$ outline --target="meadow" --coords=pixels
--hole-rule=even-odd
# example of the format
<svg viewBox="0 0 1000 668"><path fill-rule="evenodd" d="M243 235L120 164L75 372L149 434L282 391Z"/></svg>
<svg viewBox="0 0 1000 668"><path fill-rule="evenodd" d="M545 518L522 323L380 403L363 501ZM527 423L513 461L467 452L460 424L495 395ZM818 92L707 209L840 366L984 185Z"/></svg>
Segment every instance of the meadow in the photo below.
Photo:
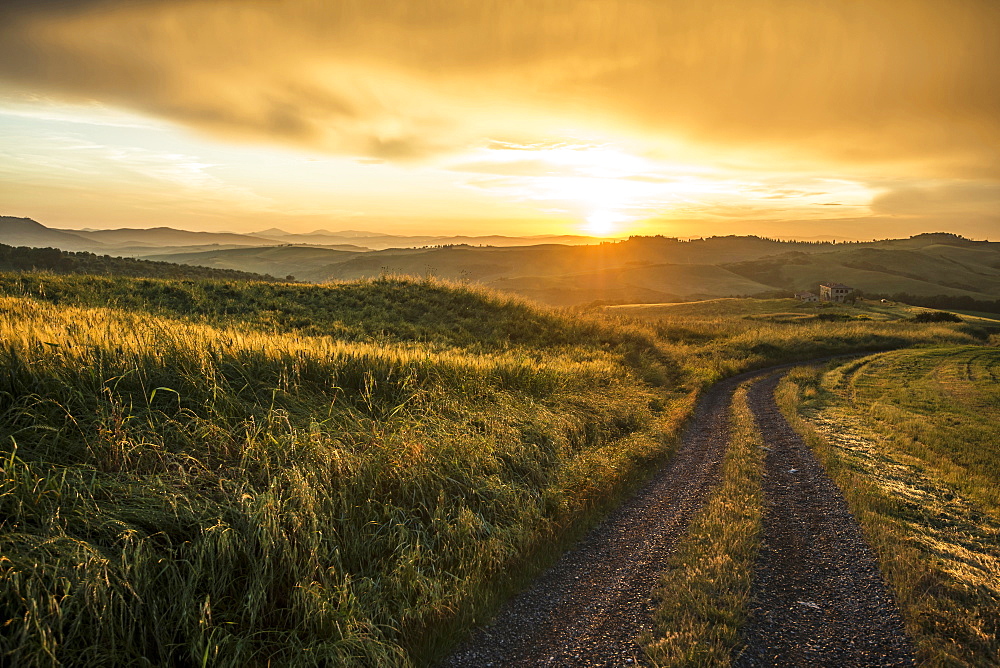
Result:
<svg viewBox="0 0 1000 668"><path fill-rule="evenodd" d="M844 493L878 555L885 579L893 587L909 633L915 640L921 666L1000 666L1000 497L996 485L1000 469L1000 349L969 346L896 351L836 365L830 370L804 368L794 371L780 390L784 409L801 433L805 434Z"/></svg>
<svg viewBox="0 0 1000 668"><path fill-rule="evenodd" d="M965 324L924 324L871 320L785 322L722 316L657 318L549 309L477 288L425 279L386 278L330 285L62 276L0 274L0 616L0 650L5 662L20 665L422 665L432 661L615 503L671 452L681 425L705 384L738 371L828 354L936 343L978 344L990 333Z"/></svg>

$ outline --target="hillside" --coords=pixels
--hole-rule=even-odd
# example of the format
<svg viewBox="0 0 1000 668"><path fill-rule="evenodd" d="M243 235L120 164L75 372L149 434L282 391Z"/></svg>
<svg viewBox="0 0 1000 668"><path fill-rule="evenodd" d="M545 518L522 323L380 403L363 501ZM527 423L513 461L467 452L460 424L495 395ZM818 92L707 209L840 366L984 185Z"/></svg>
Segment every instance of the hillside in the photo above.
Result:
<svg viewBox="0 0 1000 668"><path fill-rule="evenodd" d="M514 587L545 565L670 452L701 388L724 375L785 360L928 341L975 343L960 324L810 322L803 325L723 321L684 331L548 310L493 292L431 280L378 279L332 285L25 274L0 274L0 538L4 545L0 600L7 661L19 665L60 664L273 665L409 666L428 663L447 649Z"/></svg>
<svg viewBox="0 0 1000 668"><path fill-rule="evenodd" d="M273 281L273 276L231 269L217 269L163 262L99 255L87 252L72 252L49 248L14 247L0 244L0 272L48 272L56 274L83 274L113 276L182 279L217 279Z"/></svg>
<svg viewBox="0 0 1000 668"><path fill-rule="evenodd" d="M296 279L319 282L327 273L322 269L351 257L363 251L354 251L315 247L286 246L257 247L234 249L147 255L145 259L186 265L211 267L217 269L231 270L238 269L281 276L294 275Z"/></svg>
<svg viewBox="0 0 1000 668"><path fill-rule="evenodd" d="M534 572L533 558L563 541L662 456L685 402L643 381L671 382L677 364L648 336L549 313L500 296L428 283L388 281L322 286L54 277L2 277L0 304L0 536L4 546L0 567L4 662L13 665L67 664L266 665L406 666L425 661L492 605L514 572ZM297 319L260 315L299 312Z"/></svg>
<svg viewBox="0 0 1000 668"><path fill-rule="evenodd" d="M778 288L790 290L812 290L823 277L830 277L868 293L891 294L902 292L913 294L940 294L971 297L979 299L995 299L1000 293L1000 243L987 246L968 244L941 245L930 241L927 245L900 248L895 244L886 244L880 247L850 247L840 250L809 254L794 252L753 261L724 265L731 271Z"/></svg>
<svg viewBox="0 0 1000 668"><path fill-rule="evenodd" d="M277 275L291 274L308 281L348 280L391 274L473 281L549 304L570 305L601 301L614 303L657 302L809 290L816 291L819 282L831 280L845 283L867 294L966 297L980 302L1000 298L1000 243L974 242L950 235L920 235L911 239L847 244L781 242L753 237L721 237L687 241L658 237L640 237L592 246L548 245L486 248L464 245L424 249L394 249L360 254L318 253L311 249L293 247L280 251L217 250L173 256L156 254L155 259L230 268L244 267Z"/></svg>
<svg viewBox="0 0 1000 668"><path fill-rule="evenodd" d="M617 267L596 272L576 273L553 277L545 276L494 280L487 283L490 287L515 293L546 303L565 306L584 303L590 300L618 303L644 303L706 298L718 295L749 295L772 291L772 287L746 278L719 266L694 264L662 264L658 265Z"/></svg>
<svg viewBox="0 0 1000 668"><path fill-rule="evenodd" d="M0 243L12 246L17 246L43 248L56 248L73 251L80 250L92 250L96 244L73 233L51 229L29 218L21 218L9 216L0 216Z"/></svg>
<svg viewBox="0 0 1000 668"><path fill-rule="evenodd" d="M308 233L291 233L275 228L249 234L226 232L191 231L167 227L102 229L62 229L50 228L29 218L0 216L0 243L37 247L53 247L65 250L110 251L126 256L137 256L161 253L183 253L224 250L252 247L289 245L360 251L466 244L479 247L490 246L518 247L545 244L584 245L602 243L602 239L577 235L543 235L521 236L487 235L403 235L353 230L335 232L320 230Z"/></svg>
<svg viewBox="0 0 1000 668"><path fill-rule="evenodd" d="M692 278L675 289L669 289L672 277L686 273L679 265L712 265L721 260L759 258L787 248L787 244L754 238L724 237L686 242L660 237L650 237L586 246L547 244L523 247L483 247L460 245L430 248L390 249L376 252L338 255L318 253L308 248L290 247L279 254L263 250L258 254L242 250L216 250L179 255L156 255L149 258L210 266L234 268L244 263L259 270L266 266L279 273L283 271L308 280L350 280L388 274L419 276L431 275L447 279L478 281L506 291L520 292L518 285L545 301L563 290L559 282L547 287L542 283L531 283L535 279L571 279L577 275L598 274L603 271L645 268L636 275L637 285L627 284L622 287L649 291L650 296L668 294L679 296L702 293L742 294L750 291L771 289L740 277L722 267L715 271L692 270ZM618 288L609 283L602 289L596 276L590 289L599 291L586 294L573 303L609 298L600 290ZM698 271L726 278L721 282L708 280L708 289L699 289ZM501 283L524 278L519 284ZM261 259L275 264L256 264Z"/></svg>
<svg viewBox="0 0 1000 668"><path fill-rule="evenodd" d="M589 244L587 237L417 237L350 231L291 235L275 228L259 235L189 232L168 228L76 232L53 230L28 219L0 218L0 243L9 238L25 239L22 245L39 245L135 256L154 261L257 273L319 283L392 275L427 277L477 283L544 303L561 306L600 303L657 303L732 296L789 294L801 290L816 291L820 281L842 282L867 294L915 301L941 296L956 300L950 307L989 311L1000 297L1000 243L976 241L945 233L919 235L906 239L843 243L782 241L745 235L686 240L657 236ZM417 241L435 244L416 248ZM556 240L578 244L541 243ZM508 245L487 245L494 241Z"/></svg>
<svg viewBox="0 0 1000 668"><path fill-rule="evenodd" d="M228 233L196 232L165 227L154 228L125 228L105 230L60 230L101 244L110 248L129 247L191 246L204 245L259 246L263 241L277 243L273 240L256 236Z"/></svg>

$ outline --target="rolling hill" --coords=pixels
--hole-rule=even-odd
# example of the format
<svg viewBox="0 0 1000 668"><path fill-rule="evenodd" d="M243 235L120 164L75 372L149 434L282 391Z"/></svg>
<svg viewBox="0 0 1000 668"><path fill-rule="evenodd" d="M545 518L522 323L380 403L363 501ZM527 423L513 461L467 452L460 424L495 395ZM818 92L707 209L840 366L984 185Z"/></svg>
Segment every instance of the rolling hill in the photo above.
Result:
<svg viewBox="0 0 1000 668"><path fill-rule="evenodd" d="M258 235L192 232L169 228L78 231L50 229L30 219L5 217L0 218L0 243L24 246L48 246L70 250L139 257L149 260L225 270L245 271L318 283L393 275L421 276L479 283L549 304L562 306L595 303L651 303L749 295L774 295L803 290L816 291L820 281L839 281L870 295L942 296L991 303L1000 298L1000 243L971 240L948 233L923 234L904 239L844 243L785 241L746 235L687 240L653 235L587 245L588 237L414 237L354 231L290 234L274 228ZM539 243L555 239L578 243ZM443 243L458 239L469 243ZM979 308L974 302L962 308ZM415 242L436 244L419 247Z"/></svg>
<svg viewBox="0 0 1000 668"><path fill-rule="evenodd" d="M434 248L394 249L364 253L338 253L310 248L215 250L179 255L155 255L153 259L224 268L240 268L317 282L363 278L389 274L428 276L473 281L549 304L568 305L600 301L617 303L670 301L813 290L823 281L840 281L869 294L947 295L988 301L1000 298L1000 243L978 242L947 234L921 235L908 239L846 244L782 242L754 237L719 237L687 241L661 237L639 237L592 246L539 245L524 247L479 247L459 245Z"/></svg>
<svg viewBox="0 0 1000 668"><path fill-rule="evenodd" d="M75 252L49 248L14 247L0 243L0 272L44 272L52 274L83 274L91 276L108 276L142 278L199 279L259 281L275 281L273 276L231 269L211 268L200 266L99 255L83 251Z"/></svg>
<svg viewBox="0 0 1000 668"><path fill-rule="evenodd" d="M1000 243L982 247L975 242L944 245L928 240L926 247L889 243L881 247L850 247L840 250L811 254L793 252L759 260L725 265L728 269L745 277L785 290L809 290L826 277L870 293L890 294L902 292L913 294L940 294L971 297L979 299L994 299L1000 295Z"/></svg>
<svg viewBox="0 0 1000 668"><path fill-rule="evenodd" d="M119 255L134 257L160 253L180 253L289 245L328 248L339 250L361 251L443 246L466 244L479 247L492 246L514 247L544 244L591 245L603 243L605 239L576 235L541 235L519 236L489 235L400 235L358 230L331 231L319 229L309 233L291 233L275 228L253 233L191 231L167 227L102 229L62 229L50 228L29 218L0 215L0 242L16 246L47 247L95 252L112 251Z"/></svg>
<svg viewBox="0 0 1000 668"><path fill-rule="evenodd" d="M31 219L11 216L0 216L0 243L12 246L35 247L39 248L48 247L59 248L63 250L94 250L95 243L78 235L68 232L49 228ZM104 245L97 243L97 248Z"/></svg>
<svg viewBox="0 0 1000 668"><path fill-rule="evenodd" d="M249 235L229 233L199 232L163 227L154 228L126 228L103 230L57 230L75 235L111 248L211 245L251 246L260 246L262 242L279 243L275 240Z"/></svg>

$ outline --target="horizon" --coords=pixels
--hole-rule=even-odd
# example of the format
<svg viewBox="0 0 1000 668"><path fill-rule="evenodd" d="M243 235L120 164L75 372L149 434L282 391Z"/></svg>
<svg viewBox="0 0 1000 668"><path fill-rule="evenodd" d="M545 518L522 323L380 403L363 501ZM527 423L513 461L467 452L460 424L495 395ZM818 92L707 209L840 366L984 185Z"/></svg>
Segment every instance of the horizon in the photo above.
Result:
<svg viewBox="0 0 1000 668"><path fill-rule="evenodd" d="M84 227L51 227L29 216L19 216L0 214L0 221L6 218L30 221L52 230L72 232L108 232L164 230L225 235L226 234L259 237L263 240L281 241L280 236L295 237L324 236L341 237L345 239L386 238L444 240L467 238L472 240L494 238L518 240L567 238L609 243L621 242L636 239L663 237L673 240L684 242L723 238L751 238L788 243L800 243L861 244L910 239L926 236L945 235L973 242L992 242L989 237L977 238L946 230L927 231L895 237L877 237L865 238L835 237L831 235L801 236L763 235L751 232L743 234L697 235L682 236L653 233L610 236L605 237L582 234L555 234L545 233L518 235L486 232L479 234L394 234L376 230L344 229L318 229L300 232L291 232L275 227L249 231L223 230L211 231L170 226L104 228ZM321 246L329 244L310 244L299 241L291 241L280 245L306 246L311 245ZM542 242L548 244L559 242Z"/></svg>
<svg viewBox="0 0 1000 668"><path fill-rule="evenodd" d="M975 239L1000 231L1000 80L992 70L1000 59L1000 6L968 0L943 6L928 1L789 6L777 0L756 0L720 11L684 4L556 1L537 8L433 0L416 7L397 0L376 8L348 3L256 2L78 0L71 2L8 2L0 11L0 135L4 144L0 191L6 209L58 229L153 228L253 234L275 226L292 234L343 229L407 236L499 236L572 235L611 239L639 235L690 237L750 235L778 238L894 239L944 230Z"/></svg>

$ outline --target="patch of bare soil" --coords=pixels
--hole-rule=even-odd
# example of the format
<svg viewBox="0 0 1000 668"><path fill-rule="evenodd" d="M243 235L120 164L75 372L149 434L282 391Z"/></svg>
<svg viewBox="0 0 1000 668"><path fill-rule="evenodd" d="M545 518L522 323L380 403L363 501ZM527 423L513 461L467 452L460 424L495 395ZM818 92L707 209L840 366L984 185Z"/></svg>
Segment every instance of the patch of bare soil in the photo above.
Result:
<svg viewBox="0 0 1000 668"><path fill-rule="evenodd" d="M733 663L738 667L767 666L914 666L913 651L894 600L883 581L875 559L843 497L806 444L790 426L775 404L773 396L780 374L754 384L747 398L768 447L763 485L765 495L764 536L752 584L750 620L740 635L746 647Z"/></svg>
<svg viewBox="0 0 1000 668"><path fill-rule="evenodd" d="M676 454L639 493L615 511L528 588L509 602L489 625L478 631L441 665L451 667L548 666L625 666L646 665L645 653L635 640L651 623L652 607L651 593L678 539L684 535L692 515L701 508L711 488L720 482L722 461L728 437L727 413L733 391L742 378L733 378L713 386L701 399Z"/></svg>

